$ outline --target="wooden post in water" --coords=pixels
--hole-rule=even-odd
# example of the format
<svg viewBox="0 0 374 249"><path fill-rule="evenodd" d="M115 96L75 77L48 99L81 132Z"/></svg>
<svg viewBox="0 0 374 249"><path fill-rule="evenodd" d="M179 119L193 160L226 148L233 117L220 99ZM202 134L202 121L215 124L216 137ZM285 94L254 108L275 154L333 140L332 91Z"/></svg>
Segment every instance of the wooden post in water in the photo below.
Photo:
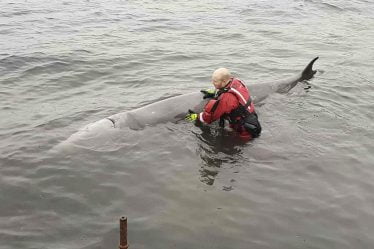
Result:
<svg viewBox="0 0 374 249"><path fill-rule="evenodd" d="M120 218L120 240L119 249L128 249L129 246L127 240L127 217L124 217L124 216Z"/></svg>

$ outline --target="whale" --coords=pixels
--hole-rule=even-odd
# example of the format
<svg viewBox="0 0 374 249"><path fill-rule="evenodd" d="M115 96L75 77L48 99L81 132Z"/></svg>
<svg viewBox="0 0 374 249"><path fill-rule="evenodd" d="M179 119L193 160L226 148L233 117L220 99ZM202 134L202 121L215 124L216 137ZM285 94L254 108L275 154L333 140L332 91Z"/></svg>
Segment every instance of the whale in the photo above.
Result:
<svg viewBox="0 0 374 249"><path fill-rule="evenodd" d="M198 91L172 97L131 110L118 113L89 124L83 127L73 134L66 140L60 143L57 148L72 146L78 147L88 141L99 140L104 137L119 130L127 129L134 130L141 130L148 126L153 126L164 123L171 122L177 122L183 119L189 110L199 113L202 112L205 105L210 99L203 99L203 94ZM314 63L319 57L312 59L303 70L296 74L286 78L277 80L269 80L246 85L251 93L252 101L256 104L262 101L272 94L277 93L285 93L291 90L299 82L312 79L316 72L313 68Z"/></svg>

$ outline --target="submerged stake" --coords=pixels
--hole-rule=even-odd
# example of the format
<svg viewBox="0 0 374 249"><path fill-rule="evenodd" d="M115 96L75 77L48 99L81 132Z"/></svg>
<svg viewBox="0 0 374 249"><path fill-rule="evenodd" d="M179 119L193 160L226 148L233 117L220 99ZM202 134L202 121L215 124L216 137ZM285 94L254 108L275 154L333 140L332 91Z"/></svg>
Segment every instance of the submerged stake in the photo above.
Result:
<svg viewBox="0 0 374 249"><path fill-rule="evenodd" d="M127 241L127 217L121 217L120 220L120 240L119 249L127 249L129 247Z"/></svg>

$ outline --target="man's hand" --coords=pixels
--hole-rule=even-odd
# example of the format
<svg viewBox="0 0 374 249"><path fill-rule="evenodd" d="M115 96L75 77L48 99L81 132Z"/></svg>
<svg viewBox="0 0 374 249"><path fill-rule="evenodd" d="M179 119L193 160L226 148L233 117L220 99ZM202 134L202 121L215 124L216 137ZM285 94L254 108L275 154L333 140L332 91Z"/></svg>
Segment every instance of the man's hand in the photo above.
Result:
<svg viewBox="0 0 374 249"><path fill-rule="evenodd" d="M185 120L191 122L195 122L197 120L198 116L199 115L191 110L188 110L188 114L185 116Z"/></svg>
<svg viewBox="0 0 374 249"><path fill-rule="evenodd" d="M202 92L204 94L203 99L210 98L214 98L215 96L216 90L214 89L205 89L207 90L203 90L199 91Z"/></svg>

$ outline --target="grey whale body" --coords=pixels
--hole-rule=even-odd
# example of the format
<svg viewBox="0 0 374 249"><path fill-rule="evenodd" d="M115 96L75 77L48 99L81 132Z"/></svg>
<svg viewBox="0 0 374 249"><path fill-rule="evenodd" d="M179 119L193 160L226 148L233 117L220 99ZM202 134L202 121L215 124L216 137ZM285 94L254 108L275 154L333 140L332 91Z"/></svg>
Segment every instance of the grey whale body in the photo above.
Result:
<svg viewBox="0 0 374 249"><path fill-rule="evenodd" d="M87 125L82 128L77 132L73 134L66 140L58 145L58 147L74 146L75 145L79 147L80 143L86 141L104 137L109 134L119 129L128 128L134 130L142 129L147 126L151 126L168 122L176 122L183 119L189 109L198 113L202 111L205 105L208 100L203 100L201 92L192 92L194 93L185 94L165 99L133 110L119 113L108 117ZM313 64L318 58L317 56L307 65L303 71L291 77L284 79L264 82L248 85L250 91L255 104L263 100L271 94L287 92L295 86L300 81L311 79L316 72L313 68Z"/></svg>

